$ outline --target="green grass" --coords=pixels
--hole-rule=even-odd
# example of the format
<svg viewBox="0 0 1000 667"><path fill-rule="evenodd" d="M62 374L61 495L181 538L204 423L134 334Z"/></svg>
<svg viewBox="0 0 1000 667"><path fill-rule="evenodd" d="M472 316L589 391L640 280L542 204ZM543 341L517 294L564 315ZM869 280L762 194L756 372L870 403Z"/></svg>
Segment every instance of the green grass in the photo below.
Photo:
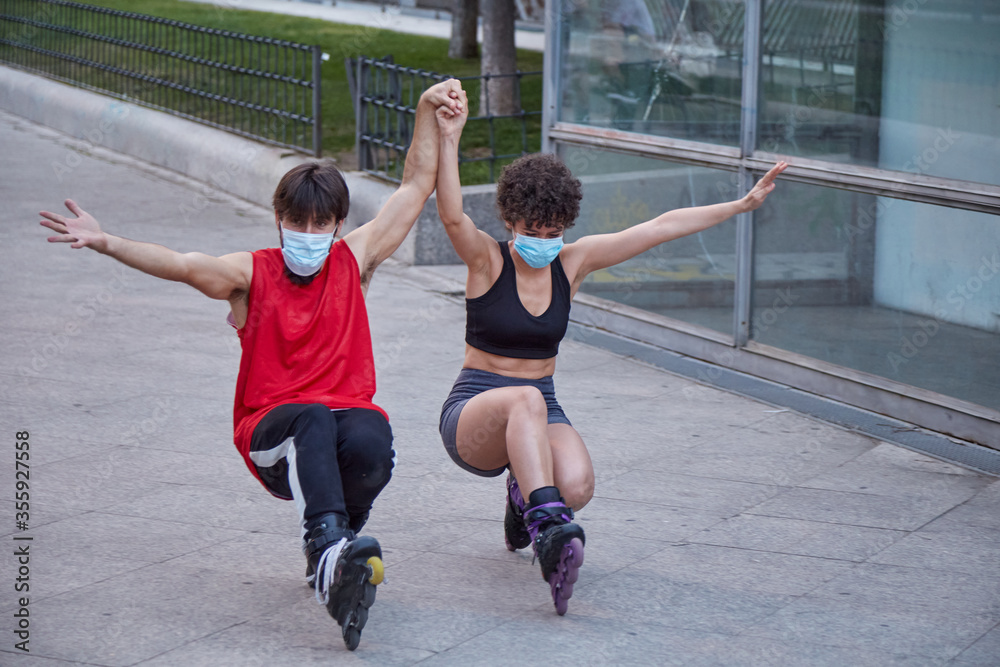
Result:
<svg viewBox="0 0 1000 667"><path fill-rule="evenodd" d="M363 55L379 58L391 54L396 64L460 77L479 75L479 59L452 59L447 56L448 40L403 34L364 26L343 25L320 20L226 8L177 0L147 0L141 3L128 0L93 0L90 4L126 11L133 11L207 27L319 46L331 57L322 67L322 107L323 151L350 166L353 162L355 122L344 63L345 58ZM521 153L521 126L511 127L512 121L496 121L497 153ZM489 126L483 121L469 123L463 141L463 154L480 155L488 144ZM533 77L534 81L526 80L522 92L522 107L528 111L541 109L541 77ZM463 165L463 182L488 182L487 164L480 163ZM518 51L518 68L523 71L541 71L542 53ZM539 150L541 127L540 118L529 119L529 151Z"/></svg>

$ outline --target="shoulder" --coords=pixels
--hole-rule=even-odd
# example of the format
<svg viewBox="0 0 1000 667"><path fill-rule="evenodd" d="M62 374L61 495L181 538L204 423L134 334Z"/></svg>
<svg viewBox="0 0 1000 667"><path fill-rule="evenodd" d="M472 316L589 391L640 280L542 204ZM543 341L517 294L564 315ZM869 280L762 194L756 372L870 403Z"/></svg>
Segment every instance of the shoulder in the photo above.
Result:
<svg viewBox="0 0 1000 667"><path fill-rule="evenodd" d="M567 244L563 248L558 257L562 269L567 279L571 284L576 282L590 250L593 246L594 241L594 237L588 236Z"/></svg>
<svg viewBox="0 0 1000 667"><path fill-rule="evenodd" d="M236 268L246 273L248 278L252 276L255 267L260 271L271 271L284 265L284 260L280 248L267 248L254 251L238 252L227 255L222 258Z"/></svg>

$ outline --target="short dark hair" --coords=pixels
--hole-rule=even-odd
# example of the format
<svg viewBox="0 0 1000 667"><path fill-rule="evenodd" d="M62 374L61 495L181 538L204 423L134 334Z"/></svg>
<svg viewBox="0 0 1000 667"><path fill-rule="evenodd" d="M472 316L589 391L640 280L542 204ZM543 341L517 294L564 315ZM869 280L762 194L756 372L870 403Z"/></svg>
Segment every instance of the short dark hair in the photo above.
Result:
<svg viewBox="0 0 1000 667"><path fill-rule="evenodd" d="M342 174L332 161L302 163L288 171L281 179L273 195L272 203L275 211L280 219L303 224L319 220L330 220L339 221L346 218L349 210L349 192Z"/></svg>
<svg viewBox="0 0 1000 667"><path fill-rule="evenodd" d="M503 220L511 224L523 221L529 229L541 226L555 226L565 229L572 227L579 212L579 203L582 198L581 183L572 174L566 165L556 155L539 153L521 157L504 168L497 183L497 207Z"/></svg>

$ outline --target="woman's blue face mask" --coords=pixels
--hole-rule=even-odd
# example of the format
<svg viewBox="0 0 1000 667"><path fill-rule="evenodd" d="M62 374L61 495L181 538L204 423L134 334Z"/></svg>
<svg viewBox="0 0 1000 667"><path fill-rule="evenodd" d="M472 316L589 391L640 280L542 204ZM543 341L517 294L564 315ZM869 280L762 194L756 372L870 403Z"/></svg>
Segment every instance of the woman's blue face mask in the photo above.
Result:
<svg viewBox="0 0 1000 667"><path fill-rule="evenodd" d="M282 227L282 252L286 266L293 273L299 276L306 277L316 274L322 267L327 257L334 238L334 233L310 233L296 232Z"/></svg>
<svg viewBox="0 0 1000 667"><path fill-rule="evenodd" d="M562 237L550 238L546 239L520 235L514 232L514 248L525 262L533 268L543 268L552 262L559 254L564 244Z"/></svg>

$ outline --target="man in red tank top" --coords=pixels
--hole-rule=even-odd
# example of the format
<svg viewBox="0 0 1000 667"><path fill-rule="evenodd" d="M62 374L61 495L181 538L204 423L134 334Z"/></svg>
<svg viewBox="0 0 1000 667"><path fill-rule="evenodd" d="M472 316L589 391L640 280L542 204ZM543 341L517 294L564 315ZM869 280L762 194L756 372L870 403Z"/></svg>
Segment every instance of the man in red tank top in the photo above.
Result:
<svg viewBox="0 0 1000 667"><path fill-rule="evenodd" d="M333 242L348 214L349 196L343 177L331 162L307 163L293 168L281 179L272 198L280 247L214 257L199 253L181 254L158 245L133 241L104 233L95 219L70 200L65 203L75 218L42 211L42 225L57 233L48 241L71 243L73 248L89 247L154 276L191 285L209 297L230 302L230 323L236 328L243 349L234 403L234 441L252 474L276 497L295 501L300 516L308 580L316 590L316 597L339 623L348 649L356 648L383 573L379 543L370 536L358 536L375 499L389 481L393 465L392 433L385 412L372 402L376 387L365 295L374 269L394 252L406 236L435 186L439 140L436 114L457 115L468 101L457 80L449 80L429 88L420 98L401 185L373 220Z"/></svg>

